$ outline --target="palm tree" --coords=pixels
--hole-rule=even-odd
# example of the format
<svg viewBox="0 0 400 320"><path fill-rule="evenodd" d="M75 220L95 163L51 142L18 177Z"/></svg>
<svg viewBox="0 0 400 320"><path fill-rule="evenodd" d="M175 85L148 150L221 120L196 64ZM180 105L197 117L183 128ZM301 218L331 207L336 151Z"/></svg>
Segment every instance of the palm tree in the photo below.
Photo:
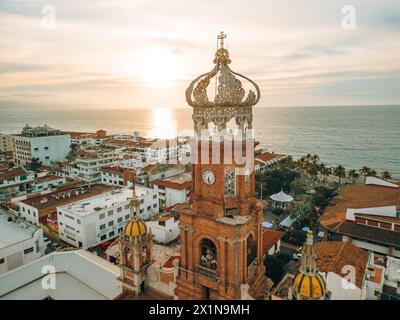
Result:
<svg viewBox="0 0 400 320"><path fill-rule="evenodd" d="M355 182L355 181L359 178L360 174L356 172L358 171L355 170L353 169L348 172L348 176L352 181L353 185Z"/></svg>
<svg viewBox="0 0 400 320"><path fill-rule="evenodd" d="M386 170L385 170L381 172L381 178L385 180L390 180L392 177L390 172Z"/></svg>
<svg viewBox="0 0 400 320"><path fill-rule="evenodd" d="M339 189L341 185L341 178L344 178L346 175L345 168L343 166L339 165L333 169L333 174L339 178Z"/></svg>
<svg viewBox="0 0 400 320"><path fill-rule="evenodd" d="M372 172L371 168L364 166L363 167L359 169L359 173L364 176L364 182L366 181L366 177L371 174L371 170Z"/></svg>

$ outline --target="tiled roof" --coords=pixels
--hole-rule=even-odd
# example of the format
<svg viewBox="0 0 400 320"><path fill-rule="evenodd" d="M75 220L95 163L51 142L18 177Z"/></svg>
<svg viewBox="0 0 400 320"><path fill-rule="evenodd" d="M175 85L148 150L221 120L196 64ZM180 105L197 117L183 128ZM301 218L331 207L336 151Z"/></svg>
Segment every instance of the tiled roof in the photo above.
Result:
<svg viewBox="0 0 400 320"><path fill-rule="evenodd" d="M15 177L21 176L25 176L26 174L26 172L20 167L16 167L14 168L8 169L1 172L0 173L0 180L2 180Z"/></svg>
<svg viewBox="0 0 400 320"><path fill-rule="evenodd" d="M350 185L342 188L340 195L334 198L333 202L334 204L328 207L320 219L320 223L327 229L332 230L338 226L342 222L346 219L346 212L348 208L363 208L398 205L400 194L400 188L394 188L372 185Z"/></svg>
<svg viewBox="0 0 400 320"><path fill-rule="evenodd" d="M257 159L266 162L282 157L284 155L273 153L267 153L269 152L262 154L256 154L255 157L256 161Z"/></svg>
<svg viewBox="0 0 400 320"><path fill-rule="evenodd" d="M377 220L390 223L400 224L400 217L393 217L389 216L375 215L359 213L355 213L355 216L358 217L362 218L369 219Z"/></svg>
<svg viewBox="0 0 400 320"><path fill-rule="evenodd" d="M176 176L171 177L162 179L157 179L151 182L153 183L153 184L174 189L181 190L190 188L192 185L192 181L191 174L189 173L183 173Z"/></svg>
<svg viewBox="0 0 400 320"><path fill-rule="evenodd" d="M357 247L349 242L335 241L324 241L316 243L317 255L318 253L317 264L317 269L322 272L328 273L329 272L333 272L342 277L346 276L348 271L343 267L348 266L355 266L356 276L355 280L357 288L361 288L368 263L369 253L361 248Z"/></svg>
<svg viewBox="0 0 400 320"><path fill-rule="evenodd" d="M283 237L284 233L282 232L271 229L263 228L263 252L264 252L270 249Z"/></svg>
<svg viewBox="0 0 400 320"><path fill-rule="evenodd" d="M40 177L36 179L36 183L42 183L52 181L58 180L63 178L63 177L55 175L49 175L41 177Z"/></svg>
<svg viewBox="0 0 400 320"><path fill-rule="evenodd" d="M123 173L126 169L123 168L119 166L111 166L109 167L104 167L100 169L100 171L105 172L116 174L123 174Z"/></svg>
<svg viewBox="0 0 400 320"><path fill-rule="evenodd" d="M341 234L360 239L374 242L383 245L388 246L392 246L400 248L400 232L397 232L386 229L370 226L360 224L350 221L346 221L339 225L336 231Z"/></svg>

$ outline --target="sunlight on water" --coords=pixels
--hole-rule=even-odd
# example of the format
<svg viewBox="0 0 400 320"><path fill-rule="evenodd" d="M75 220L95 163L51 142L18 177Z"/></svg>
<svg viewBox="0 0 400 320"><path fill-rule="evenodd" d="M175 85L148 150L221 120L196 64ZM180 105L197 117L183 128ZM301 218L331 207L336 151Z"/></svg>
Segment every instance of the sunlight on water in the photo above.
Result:
<svg viewBox="0 0 400 320"><path fill-rule="evenodd" d="M175 119L172 114L172 108L153 108L152 111L152 119L151 124L152 124L151 128L147 132L147 137L152 138L156 137L166 139L171 139L177 136L178 132L177 131L177 124Z"/></svg>

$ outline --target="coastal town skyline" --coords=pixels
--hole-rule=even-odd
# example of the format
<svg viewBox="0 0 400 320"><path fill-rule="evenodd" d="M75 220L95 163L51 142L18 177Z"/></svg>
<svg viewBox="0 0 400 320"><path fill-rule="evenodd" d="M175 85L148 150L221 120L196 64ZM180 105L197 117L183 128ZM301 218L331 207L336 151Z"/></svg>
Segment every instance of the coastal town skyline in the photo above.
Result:
<svg viewBox="0 0 400 320"><path fill-rule="evenodd" d="M263 94L259 106L277 106L374 105L398 104L400 100L398 91L400 63L397 57L400 36L399 9L395 1L353 1L350 6L342 1L332 1L320 7L317 1L298 1L294 4L288 1L254 1L249 4L245 1L198 4L194 2L126 1L98 1L92 4L61 0L48 3L41 1L7 1L0 4L1 60L0 108L11 104L34 107L39 106L50 108L112 108L185 107L183 92L188 81L195 74L195 70L206 68L215 49L216 33L223 30L229 35L225 42L235 57L235 66L239 72L251 75L260 85Z"/></svg>

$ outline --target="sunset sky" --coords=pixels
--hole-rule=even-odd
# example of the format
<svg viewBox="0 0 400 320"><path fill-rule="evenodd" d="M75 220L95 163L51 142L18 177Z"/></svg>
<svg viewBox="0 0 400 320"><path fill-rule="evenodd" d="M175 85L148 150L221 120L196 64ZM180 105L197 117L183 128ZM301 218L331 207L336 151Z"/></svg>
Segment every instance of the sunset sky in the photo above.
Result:
<svg viewBox="0 0 400 320"><path fill-rule="evenodd" d="M260 85L262 96L259 106L289 106L379 104L400 104L400 0L323 1L319 0L204 0L200 1L182 0L95 0L90 1L66 0L0 0L0 106L20 105L29 107L86 108L186 107L184 92L191 79L212 69L217 35L222 29L228 36L226 41L232 60L231 68L253 79ZM342 6L352 4L356 10L356 26L355 30L342 28ZM56 29L44 29L42 9L45 5L53 5L56 11Z"/></svg>

